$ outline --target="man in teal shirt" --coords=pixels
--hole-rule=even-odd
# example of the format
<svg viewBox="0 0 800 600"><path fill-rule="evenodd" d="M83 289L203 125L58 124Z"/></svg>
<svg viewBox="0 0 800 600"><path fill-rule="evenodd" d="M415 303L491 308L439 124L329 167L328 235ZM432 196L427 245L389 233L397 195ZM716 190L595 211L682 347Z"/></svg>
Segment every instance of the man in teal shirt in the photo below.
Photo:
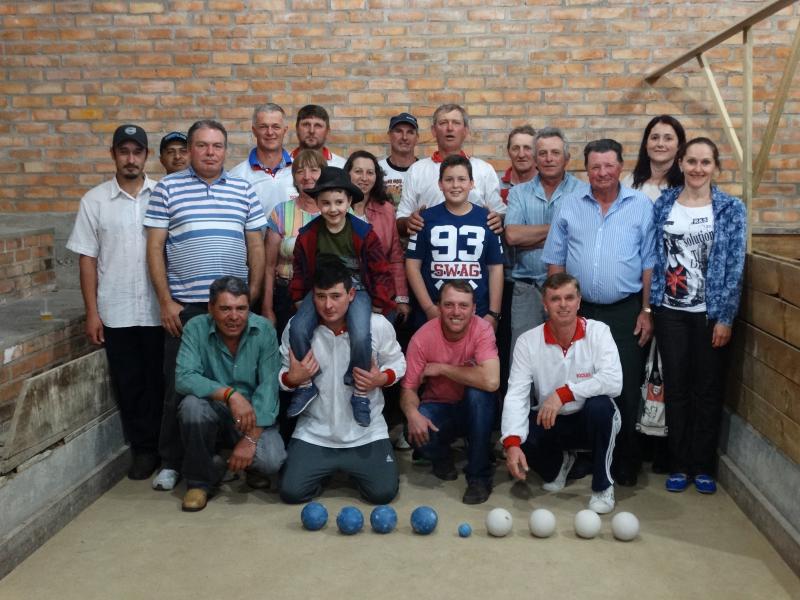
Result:
<svg viewBox="0 0 800 600"><path fill-rule="evenodd" d="M278 472L286 457L284 445L276 426L278 407L278 378L280 359L275 331L269 320L249 312L250 294L246 282L236 277L222 277L213 282L210 288L209 313L192 318L184 328L176 369L176 390L185 395L179 407L179 421L185 452L182 472L187 482L187 492L183 499L182 510L191 512L205 509L210 489L217 484L222 474L213 461L218 448L233 448L226 467L232 472L246 470L248 483L253 487L269 487L269 475Z"/></svg>

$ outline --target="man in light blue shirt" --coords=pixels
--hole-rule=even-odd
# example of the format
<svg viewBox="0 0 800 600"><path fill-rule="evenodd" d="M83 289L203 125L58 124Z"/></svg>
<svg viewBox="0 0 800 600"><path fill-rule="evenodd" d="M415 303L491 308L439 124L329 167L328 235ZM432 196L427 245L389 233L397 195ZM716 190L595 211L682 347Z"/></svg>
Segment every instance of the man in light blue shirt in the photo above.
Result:
<svg viewBox="0 0 800 600"><path fill-rule="evenodd" d="M210 285L209 314L197 316L185 324L176 367L176 390L185 396L180 403L179 416L181 434L185 447L182 471L188 485L182 507L184 511L194 512L204 509L210 491L218 482L225 470L215 465L215 454L218 448L233 448L226 467L232 472L246 470L248 484L258 489L270 486L268 476L278 472L286 457L283 441L275 424L278 411L278 378L280 358L276 334L273 325L266 319L249 312L250 293L246 283L237 277L221 277Z"/></svg>
<svg viewBox="0 0 800 600"><path fill-rule="evenodd" d="M635 424L644 365L643 346L651 339L653 327L649 298L651 275L655 260L655 235L651 201L642 193L621 185L619 179L623 165L621 145L616 140L602 139L588 143L584 150L585 161L590 187L579 191L564 200L554 217L541 260L549 265L548 274L565 271L578 278L582 292L581 314L585 317L605 322L610 328L620 354L623 372L623 392L617 400L622 418L622 426L614 452L614 478L622 486L636 485L641 459L639 454Z"/></svg>
<svg viewBox="0 0 800 600"><path fill-rule="evenodd" d="M547 276L547 266L541 259L545 240L548 234L553 216L562 199L587 185L566 171L570 156L566 139L559 128L547 127L540 130L533 136L534 160L538 173L532 180L515 186L509 192L505 230L506 242L515 249L512 276L514 282L511 309L511 352L520 334L546 321L542 301L541 286Z"/></svg>

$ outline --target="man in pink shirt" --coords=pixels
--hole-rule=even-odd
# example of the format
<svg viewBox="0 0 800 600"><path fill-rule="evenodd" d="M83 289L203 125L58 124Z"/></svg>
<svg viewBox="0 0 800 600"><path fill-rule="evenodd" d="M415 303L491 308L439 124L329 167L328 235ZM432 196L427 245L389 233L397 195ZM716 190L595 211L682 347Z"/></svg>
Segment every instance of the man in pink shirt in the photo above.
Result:
<svg viewBox="0 0 800 600"><path fill-rule="evenodd" d="M492 491L491 434L497 408L494 393L499 388L499 359L493 328L489 322L475 315L475 302L472 288L467 281L451 280L442 285L439 303L440 316L425 323L413 336L408 346L406 375L402 382L401 406L408 423L408 440L422 456L431 460L433 474L444 480L456 480L458 476L450 446L456 437L465 437L467 444L467 462L465 473L468 485L463 497L465 504L480 504L488 499Z"/></svg>

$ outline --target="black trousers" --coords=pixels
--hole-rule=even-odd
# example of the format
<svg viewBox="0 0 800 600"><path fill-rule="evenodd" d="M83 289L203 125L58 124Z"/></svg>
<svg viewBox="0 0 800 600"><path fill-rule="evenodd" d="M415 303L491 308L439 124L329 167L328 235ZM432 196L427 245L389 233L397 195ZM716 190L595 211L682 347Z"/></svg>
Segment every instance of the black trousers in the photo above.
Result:
<svg viewBox="0 0 800 600"><path fill-rule="evenodd" d="M161 424L159 445L158 449L162 460L162 467L180 471L182 465L184 453L178 418L178 405L183 397L175 392L175 372L177 356L180 347L181 337L175 338L165 331L163 347L163 361L162 366L165 384L165 390L163 398L163 414ZM184 326L192 317L207 313L207 304L186 304L180 315L181 322Z"/></svg>
<svg viewBox="0 0 800 600"><path fill-rule="evenodd" d="M135 453L157 453L158 447L160 426L162 418L164 383L162 366L163 362L164 332L160 326L152 327L132 327L118 328L104 327L105 349L108 360L111 380L120 412L125 436Z"/></svg>
<svg viewBox="0 0 800 600"><path fill-rule="evenodd" d="M619 352L623 376L623 384L622 393L616 400L621 416L621 429L617 439L614 451L614 466L618 467L638 470L641 460L638 436L635 427L639 404L641 384L643 383L645 359L644 349L638 346L638 337L633 334L638 316L641 310L641 297L637 294L633 294L619 303L605 305L582 302L580 312L584 317L600 321L608 325Z"/></svg>
<svg viewBox="0 0 800 600"><path fill-rule="evenodd" d="M729 344L721 348L712 348L711 341L715 321L707 319L706 313L694 313L660 307L655 310L656 338L662 361L668 441L671 472L687 473L691 476L702 474L714 475L716 468L716 454L723 401L723 376L727 362Z"/></svg>

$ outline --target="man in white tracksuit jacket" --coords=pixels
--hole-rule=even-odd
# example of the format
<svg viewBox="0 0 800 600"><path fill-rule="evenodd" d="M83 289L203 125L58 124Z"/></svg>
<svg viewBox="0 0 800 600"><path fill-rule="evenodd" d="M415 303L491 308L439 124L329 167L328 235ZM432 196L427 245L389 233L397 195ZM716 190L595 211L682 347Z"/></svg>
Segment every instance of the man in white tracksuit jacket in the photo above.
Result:
<svg viewBox="0 0 800 600"><path fill-rule="evenodd" d="M543 285L543 303L548 315L546 323L521 334L514 349L509 382L502 415L502 441L506 450L507 466L513 477L524 481L529 463L545 482L544 489L553 492L562 490L575 459L574 449L590 449L593 453L592 495L588 508L602 514L613 511L615 503L611 465L615 438L620 429L620 414L612 398L619 395L622 385L622 373L618 351L607 325L601 322L577 317L581 296L578 281L566 272L549 276ZM531 407L531 384L535 390L536 406Z"/></svg>

